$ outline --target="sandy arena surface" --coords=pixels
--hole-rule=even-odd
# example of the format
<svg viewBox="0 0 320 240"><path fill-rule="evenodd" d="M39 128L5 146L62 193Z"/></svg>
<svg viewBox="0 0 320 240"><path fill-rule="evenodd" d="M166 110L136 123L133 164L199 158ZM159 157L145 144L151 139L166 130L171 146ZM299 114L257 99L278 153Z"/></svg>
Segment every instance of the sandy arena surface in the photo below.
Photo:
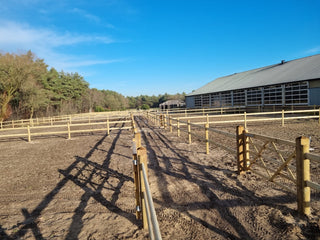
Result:
<svg viewBox="0 0 320 240"><path fill-rule="evenodd" d="M132 132L127 130L116 130L108 136L103 133L97 133L74 137L70 140L60 137L38 138L29 143L24 140L0 141L1 152L0 167L1 174L0 191L0 239L148 239L148 233L141 228L142 222L135 219L135 204L132 165ZM142 134L142 145L147 147L149 163L149 181L163 239L320 239L320 193L312 192L312 215L307 218L299 218L296 209L296 196L252 173L236 175L237 165L235 156L221 149L210 145L210 154L206 155L204 145L198 141L188 144L185 138L181 139L174 133L152 125L143 118L136 117L137 124ZM311 146L316 153L320 153L320 127L314 119L286 124L285 128L276 124L248 125L248 131L293 140L303 134L312 138ZM235 148L235 141L223 143ZM221 130L226 129L235 132L235 128L219 127ZM313 166L313 170L318 174L319 166Z"/></svg>

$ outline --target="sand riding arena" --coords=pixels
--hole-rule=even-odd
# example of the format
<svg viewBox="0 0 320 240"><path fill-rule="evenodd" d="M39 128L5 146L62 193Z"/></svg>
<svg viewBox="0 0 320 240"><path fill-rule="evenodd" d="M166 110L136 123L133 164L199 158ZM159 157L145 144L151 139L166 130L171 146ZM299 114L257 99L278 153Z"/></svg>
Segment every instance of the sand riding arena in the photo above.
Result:
<svg viewBox="0 0 320 240"><path fill-rule="evenodd" d="M320 155L320 129L318 113L299 114L297 118L289 119L283 118L267 121L253 119L278 118L274 115L245 116L247 122L230 122L243 120L244 116L225 114L227 123L218 123L222 118L203 112L198 115L172 114L156 112L128 112L115 115L98 115L67 116L63 118L37 119L27 122L2 123L0 134L1 160L0 205L0 239L148 239L150 235L143 220L137 218L136 180L133 163L133 137L139 132L142 147L146 150L148 183L162 239L320 239L320 194L317 188L320 183L320 163L316 156ZM309 179L302 179L302 187L299 181L301 171L297 159L306 160L307 155L309 164ZM299 195L299 188L310 192L310 201Z"/></svg>

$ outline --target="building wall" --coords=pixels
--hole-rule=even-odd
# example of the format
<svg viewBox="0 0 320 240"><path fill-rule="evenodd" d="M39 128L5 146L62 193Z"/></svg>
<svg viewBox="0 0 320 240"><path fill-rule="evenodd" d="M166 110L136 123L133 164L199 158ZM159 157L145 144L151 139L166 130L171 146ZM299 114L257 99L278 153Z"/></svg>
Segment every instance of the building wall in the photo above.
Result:
<svg viewBox="0 0 320 240"><path fill-rule="evenodd" d="M193 96L186 96L185 100L186 102L186 107L189 108L195 108L195 97Z"/></svg>
<svg viewBox="0 0 320 240"><path fill-rule="evenodd" d="M310 105L320 105L320 87L318 88L313 88L309 90L310 94Z"/></svg>
<svg viewBox="0 0 320 240"><path fill-rule="evenodd" d="M186 97L186 104L187 108L220 107L237 107L248 106L246 107L255 106L273 106L312 105L317 104L318 106L319 96L320 80L315 80L311 84L307 81L296 82L274 85L229 91L211 93L200 95ZM310 85L314 86L312 89Z"/></svg>

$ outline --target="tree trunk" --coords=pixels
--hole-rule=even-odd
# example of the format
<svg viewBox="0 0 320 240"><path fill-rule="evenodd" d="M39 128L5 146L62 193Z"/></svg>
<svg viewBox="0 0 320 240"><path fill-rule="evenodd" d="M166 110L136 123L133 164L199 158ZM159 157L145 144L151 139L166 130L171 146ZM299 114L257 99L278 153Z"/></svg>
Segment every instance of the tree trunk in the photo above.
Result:
<svg viewBox="0 0 320 240"><path fill-rule="evenodd" d="M9 104L13 97L14 96L6 93L3 93L1 97L1 105L0 116L0 120L5 120L10 117L11 113Z"/></svg>

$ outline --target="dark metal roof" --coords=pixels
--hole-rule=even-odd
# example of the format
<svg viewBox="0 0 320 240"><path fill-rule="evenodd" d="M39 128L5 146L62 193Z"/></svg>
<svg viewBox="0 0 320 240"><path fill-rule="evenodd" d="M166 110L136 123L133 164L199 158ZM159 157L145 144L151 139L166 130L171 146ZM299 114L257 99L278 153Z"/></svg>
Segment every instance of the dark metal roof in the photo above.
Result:
<svg viewBox="0 0 320 240"><path fill-rule="evenodd" d="M187 95L188 96L210 93L257 87L269 85L280 84L284 83L301 81L305 80L320 79L320 54L302 58L268 66L226 76L218 78L214 80L193 92Z"/></svg>

